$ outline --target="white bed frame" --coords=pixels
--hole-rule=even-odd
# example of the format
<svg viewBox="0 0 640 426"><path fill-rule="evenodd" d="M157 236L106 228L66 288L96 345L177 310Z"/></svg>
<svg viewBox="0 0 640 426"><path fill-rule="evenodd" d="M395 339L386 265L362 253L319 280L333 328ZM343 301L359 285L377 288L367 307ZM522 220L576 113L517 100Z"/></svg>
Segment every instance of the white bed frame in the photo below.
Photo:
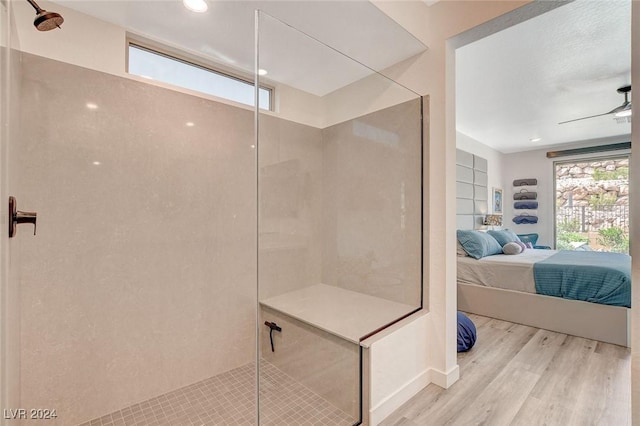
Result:
<svg viewBox="0 0 640 426"><path fill-rule="evenodd" d="M628 347L630 346L630 320L631 312L629 308L565 299L549 296L521 292L458 282L458 309L463 311L544 329Z"/></svg>

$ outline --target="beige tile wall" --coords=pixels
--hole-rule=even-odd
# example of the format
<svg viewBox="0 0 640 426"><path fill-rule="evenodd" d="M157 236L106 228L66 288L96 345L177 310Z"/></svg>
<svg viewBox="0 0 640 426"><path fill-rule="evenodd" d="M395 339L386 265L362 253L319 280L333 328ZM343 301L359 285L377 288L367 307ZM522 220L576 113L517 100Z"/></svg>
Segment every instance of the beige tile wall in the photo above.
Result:
<svg viewBox="0 0 640 426"><path fill-rule="evenodd" d="M421 200L420 157L421 124L420 119L420 100L416 99L320 130L261 114L260 126L260 298L264 299L315 284L319 282L415 306L420 306L420 204Z"/></svg>
<svg viewBox="0 0 640 426"><path fill-rule="evenodd" d="M6 208L9 195L9 181L13 180L16 167L10 160L12 153L9 148L10 141L18 140L21 134L19 130L21 86L20 59L15 24L10 17L12 4L5 3L0 6L0 62L0 73L1 77L0 88L0 113L2 129L0 131L0 197L2 208L2 233L0 237L0 284L2 282L0 315L3 339L1 344L0 360L2 380L4 387L0 393L2 398L2 409L14 409L20 407L20 294L19 271L11 266L19 262L20 256L19 244L8 238Z"/></svg>
<svg viewBox="0 0 640 426"><path fill-rule="evenodd" d="M71 426L247 363L255 359L255 185L253 112L24 53L22 67L22 138L15 146L12 161L19 166L12 187L21 208L38 212L38 234L34 238L32 229L22 224L15 242L21 251L20 282L22 294L22 407L57 409L58 419L46 424ZM87 109L87 102L96 104L98 109Z"/></svg>
<svg viewBox="0 0 640 426"><path fill-rule="evenodd" d="M260 213L260 249L259 254L260 300L319 283L321 279L322 235L323 142L322 130L269 116L261 113L259 127L259 159L260 179L259 183Z"/></svg>
<svg viewBox="0 0 640 426"><path fill-rule="evenodd" d="M420 144L421 138L420 99L416 99L323 129L324 150L323 155L323 242L322 279L323 283L415 306L420 306L420 256L421 238L420 231L421 211Z"/></svg>

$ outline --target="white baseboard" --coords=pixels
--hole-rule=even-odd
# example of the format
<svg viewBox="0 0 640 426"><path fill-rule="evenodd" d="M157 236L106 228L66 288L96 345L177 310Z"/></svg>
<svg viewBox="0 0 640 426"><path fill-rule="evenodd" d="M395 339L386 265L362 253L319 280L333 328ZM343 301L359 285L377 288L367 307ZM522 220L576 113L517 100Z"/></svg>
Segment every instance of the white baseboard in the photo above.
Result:
<svg viewBox="0 0 640 426"><path fill-rule="evenodd" d="M436 369L431 368L424 371L416 377L398 389L370 410L369 417L369 426L376 426L394 411L418 393L418 392L431 383L435 384L443 388L447 389L459 379L460 371L457 363L449 372L445 373Z"/></svg>
<svg viewBox="0 0 640 426"><path fill-rule="evenodd" d="M457 364L448 372L443 372L436 369L430 369L430 375L431 373L430 381L435 384L445 389L447 389L457 381L460 376L460 372L459 367Z"/></svg>
<svg viewBox="0 0 640 426"><path fill-rule="evenodd" d="M394 411L420 391L422 389L431 383L431 369L427 369L412 380L402 386L370 410L369 421L370 426L376 426Z"/></svg>
<svg viewBox="0 0 640 426"><path fill-rule="evenodd" d="M376 426L394 411L418 393L418 392L431 383L435 384L445 389L449 388L453 384L459 379L460 373L459 366L456 364L449 372L445 373L439 370L430 368L424 371L412 380L408 382L371 409L369 415L369 426Z"/></svg>

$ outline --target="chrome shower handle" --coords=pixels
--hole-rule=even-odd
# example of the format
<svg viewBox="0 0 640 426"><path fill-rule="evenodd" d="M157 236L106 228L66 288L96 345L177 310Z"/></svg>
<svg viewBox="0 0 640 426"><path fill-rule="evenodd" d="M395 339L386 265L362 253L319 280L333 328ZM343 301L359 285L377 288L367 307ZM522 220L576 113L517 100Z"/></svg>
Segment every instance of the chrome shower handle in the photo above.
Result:
<svg viewBox="0 0 640 426"><path fill-rule="evenodd" d="M17 211L17 203L14 196L10 196L9 198L9 238L13 238L16 234L16 228L18 224L28 223L34 225L34 235L36 235L37 212L29 212Z"/></svg>

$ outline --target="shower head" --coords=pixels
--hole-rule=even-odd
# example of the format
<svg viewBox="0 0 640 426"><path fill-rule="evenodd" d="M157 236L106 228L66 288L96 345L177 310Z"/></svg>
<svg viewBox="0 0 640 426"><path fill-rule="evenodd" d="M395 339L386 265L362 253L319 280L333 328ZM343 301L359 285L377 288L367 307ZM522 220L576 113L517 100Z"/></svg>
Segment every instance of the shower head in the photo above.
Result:
<svg viewBox="0 0 640 426"><path fill-rule="evenodd" d="M37 3L33 0L27 0L34 8L36 11L36 17L34 21L34 26L40 31L47 31L51 30L55 28L60 28L60 26L64 21L63 17L59 14L54 12L49 12L39 7Z"/></svg>

